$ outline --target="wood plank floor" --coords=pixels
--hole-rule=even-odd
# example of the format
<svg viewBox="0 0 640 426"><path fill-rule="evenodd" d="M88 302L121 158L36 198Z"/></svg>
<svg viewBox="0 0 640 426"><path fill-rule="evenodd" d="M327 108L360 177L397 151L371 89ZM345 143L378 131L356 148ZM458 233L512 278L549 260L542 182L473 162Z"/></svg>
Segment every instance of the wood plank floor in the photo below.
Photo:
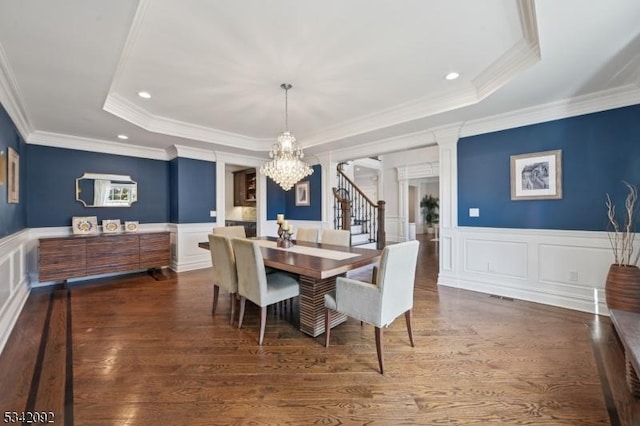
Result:
<svg viewBox="0 0 640 426"><path fill-rule="evenodd" d="M160 282L143 274L101 280L65 289L33 291L0 358L0 407L5 411L51 411L57 424L96 425L360 424L563 425L640 425L640 402L631 397L625 385L622 349L608 318L436 285L437 259L435 244L423 238L415 291L414 328L416 347L411 349L402 316L385 331L385 376L378 374L373 328L350 319L332 331L330 348L323 347L324 334L314 339L297 331L296 320L270 310L263 347L258 346L258 309L248 305L242 330L228 326L228 295L222 292L215 318L211 316L212 287L208 270L173 274ZM371 270L357 271L356 277L367 278Z"/></svg>

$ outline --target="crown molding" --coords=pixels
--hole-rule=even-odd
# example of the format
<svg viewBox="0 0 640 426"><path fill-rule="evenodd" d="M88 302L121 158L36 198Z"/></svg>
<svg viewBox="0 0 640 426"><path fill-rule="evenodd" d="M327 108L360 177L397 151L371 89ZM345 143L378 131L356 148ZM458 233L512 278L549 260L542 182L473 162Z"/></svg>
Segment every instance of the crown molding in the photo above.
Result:
<svg viewBox="0 0 640 426"><path fill-rule="evenodd" d="M617 88L535 106L471 121L464 123L460 132L460 137L466 137L534 124L561 119L628 106L640 103L640 87L636 85L627 85Z"/></svg>
<svg viewBox="0 0 640 426"><path fill-rule="evenodd" d="M110 141L48 132L34 131L26 138L26 142L30 144L94 152L160 160L169 160L168 155L166 150L157 148L141 147Z"/></svg>
<svg viewBox="0 0 640 426"><path fill-rule="evenodd" d="M23 139L27 140L27 137L33 130L32 122L26 109L24 100L20 89L7 57L1 44L0 45L0 101L17 128Z"/></svg>
<svg viewBox="0 0 640 426"><path fill-rule="evenodd" d="M515 77L541 60L538 35L534 0L518 0L517 4L523 36L514 46L507 51L474 79L472 84L476 87L478 102L484 99L509 82Z"/></svg>
<svg viewBox="0 0 640 426"><path fill-rule="evenodd" d="M240 146L244 149L251 151L268 151L271 146L272 139L254 138L229 132L222 131L202 126L168 118L154 115L123 97L117 93L110 93L107 97L103 106L104 110L122 119L148 131L165 135L201 141L234 148Z"/></svg>
<svg viewBox="0 0 640 426"><path fill-rule="evenodd" d="M268 160L264 158L248 156L240 154L218 151L216 151L215 154L218 161L219 162L227 164L231 164L258 168Z"/></svg>
<svg viewBox="0 0 640 426"><path fill-rule="evenodd" d="M167 158L170 160L178 157L183 158L187 158L206 161L212 162L216 162L217 158L215 152L208 150L196 148L189 147L180 145L173 145L166 149Z"/></svg>
<svg viewBox="0 0 640 426"><path fill-rule="evenodd" d="M358 145L338 150L331 151L331 160L337 162L352 160L355 158L362 158L371 155L383 155L389 153L417 148L430 145L434 145L436 142L433 132L429 130L417 132L378 140L372 142Z"/></svg>

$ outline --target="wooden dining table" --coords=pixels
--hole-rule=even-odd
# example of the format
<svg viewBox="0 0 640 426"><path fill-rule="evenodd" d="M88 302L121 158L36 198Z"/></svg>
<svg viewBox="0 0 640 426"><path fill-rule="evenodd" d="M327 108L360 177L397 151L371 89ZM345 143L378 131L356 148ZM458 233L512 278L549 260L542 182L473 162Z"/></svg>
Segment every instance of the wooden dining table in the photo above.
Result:
<svg viewBox="0 0 640 426"><path fill-rule="evenodd" d="M300 330L309 335L315 337L324 333L324 295L335 290L337 276L345 276L348 271L379 262L381 250L355 247L348 247L317 243L305 242L294 242L293 246L285 249L276 247L276 239L272 237L259 237L254 239L260 244L265 266L275 269L299 275L300 289L299 309L300 313ZM344 314L333 314L331 322L331 328L347 320ZM209 242L200 242L199 247L209 249Z"/></svg>

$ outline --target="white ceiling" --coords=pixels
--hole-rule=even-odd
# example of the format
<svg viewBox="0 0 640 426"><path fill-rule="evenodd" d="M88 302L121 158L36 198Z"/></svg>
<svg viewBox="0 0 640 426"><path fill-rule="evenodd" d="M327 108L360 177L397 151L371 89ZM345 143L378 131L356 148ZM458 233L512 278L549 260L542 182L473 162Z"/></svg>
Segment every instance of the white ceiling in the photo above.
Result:
<svg viewBox="0 0 640 426"><path fill-rule="evenodd" d="M117 133L129 135L128 146L167 149L171 145L264 156L283 127L284 94L279 85L285 81L295 86L289 93L289 127L306 151L318 153L460 122L469 123L567 99L606 99L609 107L640 102L640 0L449 0L322 0L235 0L140 0L25 0L0 2L0 99L29 142L81 148L92 142L118 147ZM453 70L462 75L457 81L446 81L443 76ZM141 89L153 94L147 101L136 95Z"/></svg>

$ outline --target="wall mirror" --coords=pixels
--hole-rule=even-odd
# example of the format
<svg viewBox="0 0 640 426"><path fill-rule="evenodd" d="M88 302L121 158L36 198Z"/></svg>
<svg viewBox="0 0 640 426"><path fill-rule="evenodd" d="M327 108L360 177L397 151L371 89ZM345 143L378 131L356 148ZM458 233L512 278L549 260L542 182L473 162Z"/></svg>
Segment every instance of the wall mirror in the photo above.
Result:
<svg viewBox="0 0 640 426"><path fill-rule="evenodd" d="M76 200L80 202L86 207L130 207L133 203L137 201L137 183L132 180L130 176L122 175L90 173L84 173L82 176L76 179Z"/></svg>

